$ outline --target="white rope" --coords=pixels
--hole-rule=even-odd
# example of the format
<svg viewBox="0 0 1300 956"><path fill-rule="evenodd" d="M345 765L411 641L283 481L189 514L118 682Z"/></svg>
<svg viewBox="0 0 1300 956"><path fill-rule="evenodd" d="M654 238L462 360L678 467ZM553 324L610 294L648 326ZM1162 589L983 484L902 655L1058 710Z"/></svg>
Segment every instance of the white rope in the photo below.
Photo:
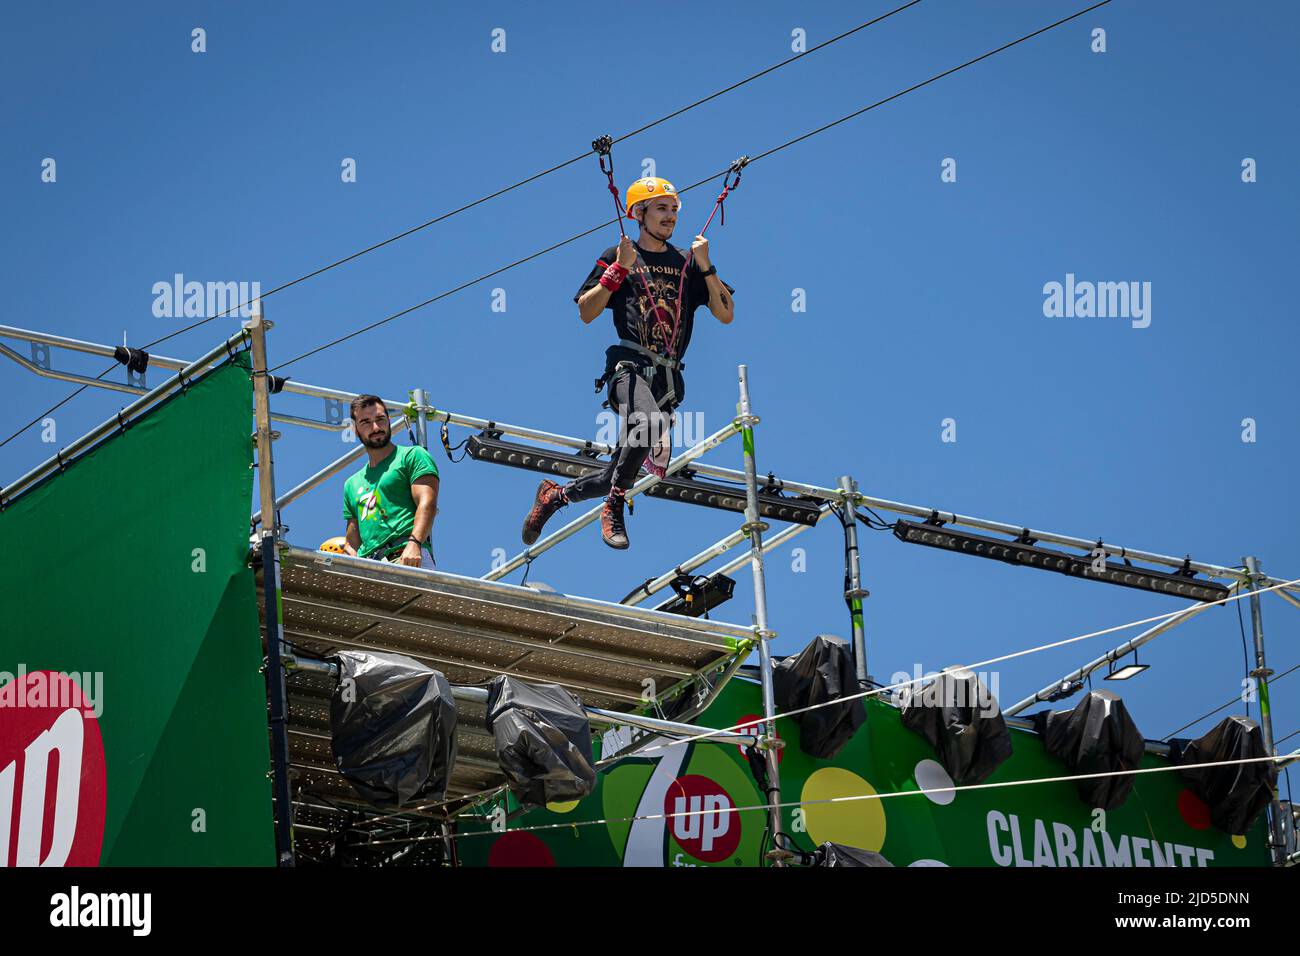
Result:
<svg viewBox="0 0 1300 956"><path fill-rule="evenodd" d="M477 836L559 829L643 820L667 819L717 813L736 813L826 804L843 803L930 794L941 794L1049 783L1055 783L1141 774L1287 760L1300 755L1300 750L1285 756L1263 757L1189 764L1173 764L1166 766L1031 779L930 788L882 793L860 794L812 800L789 801L773 804L686 811L563 823L545 824L499 831L491 830L451 835L453 840Z"/></svg>
<svg viewBox="0 0 1300 956"><path fill-rule="evenodd" d="M461 812L470 810L488 801L491 797L508 788L507 783L456 797L450 797L440 801L419 806L407 808L394 813L359 821L355 828L370 826L388 820L397 820L407 815L445 807L455 803L466 801L471 801Z"/></svg>
<svg viewBox="0 0 1300 956"><path fill-rule="evenodd" d="M1186 613L1187 608L1150 617L996 657L974 664L964 665L964 669L974 670L988 665L1047 650L1141 625L1164 620ZM873 696L932 679L932 675L917 678L847 696L774 715L772 721L859 699ZM672 740L637 751L638 755L739 730L752 730L756 724L768 722L768 718L759 718L747 723L725 728L710 730L704 733ZM1204 602L1207 606L1220 605L1246 597L1300 584L1300 578L1253 591L1243 591L1215 602Z"/></svg>

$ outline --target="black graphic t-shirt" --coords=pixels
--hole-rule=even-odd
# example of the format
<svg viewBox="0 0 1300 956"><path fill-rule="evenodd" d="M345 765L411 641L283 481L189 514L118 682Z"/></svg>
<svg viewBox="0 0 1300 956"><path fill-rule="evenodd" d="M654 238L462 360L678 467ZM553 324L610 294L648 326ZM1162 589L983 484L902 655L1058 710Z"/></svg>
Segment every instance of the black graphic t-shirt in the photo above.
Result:
<svg viewBox="0 0 1300 956"><path fill-rule="evenodd" d="M681 271L686 258L683 252L670 244L664 252L652 252L638 247L639 258L618 290L611 295L607 307L612 311L615 328L619 338L634 341L659 354L683 358L692 336L695 309L709 301L707 281L700 275L701 270L693 258L687 272L685 283L681 283ZM575 296L574 302L596 285L610 263L617 261L617 245L604 250ZM674 339L674 328L679 284L682 288L682 305ZM728 291L734 293L734 288L723 282ZM647 284L652 297L647 296Z"/></svg>

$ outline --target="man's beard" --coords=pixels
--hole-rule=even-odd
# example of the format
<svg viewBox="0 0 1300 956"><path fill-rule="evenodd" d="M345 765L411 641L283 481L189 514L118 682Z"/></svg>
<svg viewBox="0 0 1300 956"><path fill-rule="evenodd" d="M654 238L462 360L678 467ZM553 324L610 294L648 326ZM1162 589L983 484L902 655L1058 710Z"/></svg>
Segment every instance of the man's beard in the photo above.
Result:
<svg viewBox="0 0 1300 956"><path fill-rule="evenodd" d="M380 449L388 446L391 441L391 433L386 431L382 433L382 438L377 438L374 433L368 438L363 438L362 443L365 447L375 449Z"/></svg>

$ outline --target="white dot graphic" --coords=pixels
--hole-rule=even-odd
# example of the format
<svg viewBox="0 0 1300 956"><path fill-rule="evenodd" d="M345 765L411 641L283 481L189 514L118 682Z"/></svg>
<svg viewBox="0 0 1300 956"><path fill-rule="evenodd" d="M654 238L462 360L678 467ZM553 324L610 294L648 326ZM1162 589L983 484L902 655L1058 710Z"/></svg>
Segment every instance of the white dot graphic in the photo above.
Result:
<svg viewBox="0 0 1300 956"><path fill-rule="evenodd" d="M919 762L914 769L914 776L919 789L939 792L928 792L924 795L932 802L938 805L949 805L956 797L955 791L947 789L953 786L953 781L942 765L933 760L926 759Z"/></svg>

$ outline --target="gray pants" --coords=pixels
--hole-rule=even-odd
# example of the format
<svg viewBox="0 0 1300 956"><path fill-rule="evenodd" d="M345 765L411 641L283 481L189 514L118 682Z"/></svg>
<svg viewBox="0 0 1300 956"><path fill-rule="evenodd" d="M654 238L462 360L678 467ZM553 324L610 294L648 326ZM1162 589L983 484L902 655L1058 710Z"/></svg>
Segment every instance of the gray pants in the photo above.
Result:
<svg viewBox="0 0 1300 956"><path fill-rule="evenodd" d="M578 501L607 496L612 486L625 490L634 484L638 472L652 448L662 440L669 439L670 412L660 410L656 400L663 396L655 394L646 380L629 369L615 373L609 384L608 391L610 407L616 411L620 420L620 435L615 454L602 470L571 482L565 489L569 501Z"/></svg>

